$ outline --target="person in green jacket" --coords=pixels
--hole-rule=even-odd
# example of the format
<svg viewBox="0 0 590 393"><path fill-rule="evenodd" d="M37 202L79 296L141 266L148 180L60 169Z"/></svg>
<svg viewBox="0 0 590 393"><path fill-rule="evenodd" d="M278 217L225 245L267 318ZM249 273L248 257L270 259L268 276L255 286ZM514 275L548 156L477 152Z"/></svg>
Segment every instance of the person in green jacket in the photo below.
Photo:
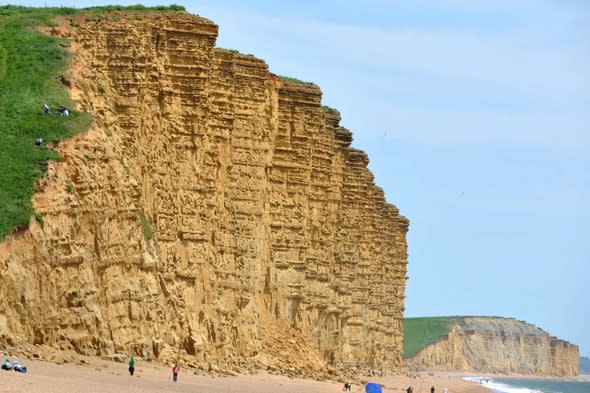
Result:
<svg viewBox="0 0 590 393"><path fill-rule="evenodd" d="M135 368L135 360L132 356L131 358L128 364L129 364L129 369L128 369L131 376L133 376Z"/></svg>

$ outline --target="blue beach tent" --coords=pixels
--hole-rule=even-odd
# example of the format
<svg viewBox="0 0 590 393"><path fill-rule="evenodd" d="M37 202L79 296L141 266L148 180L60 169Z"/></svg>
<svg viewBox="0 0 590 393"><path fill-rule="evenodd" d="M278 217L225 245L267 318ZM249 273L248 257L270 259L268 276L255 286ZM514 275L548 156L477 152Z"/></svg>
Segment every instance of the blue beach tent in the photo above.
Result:
<svg viewBox="0 0 590 393"><path fill-rule="evenodd" d="M368 393L382 393L382 390L381 385L380 385L376 383L369 383L365 385L365 392Z"/></svg>

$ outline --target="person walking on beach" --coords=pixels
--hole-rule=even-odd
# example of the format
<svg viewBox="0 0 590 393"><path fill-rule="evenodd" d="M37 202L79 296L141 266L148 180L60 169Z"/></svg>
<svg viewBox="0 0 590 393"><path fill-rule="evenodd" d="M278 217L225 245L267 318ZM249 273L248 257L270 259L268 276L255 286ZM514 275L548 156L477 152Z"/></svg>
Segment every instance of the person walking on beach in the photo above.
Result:
<svg viewBox="0 0 590 393"><path fill-rule="evenodd" d="M430 390L432 392L430 393L435 393L435 388L433 385Z"/></svg>
<svg viewBox="0 0 590 393"><path fill-rule="evenodd" d="M180 368L176 363L172 369L173 377L173 382L177 382L178 375Z"/></svg>
<svg viewBox="0 0 590 393"><path fill-rule="evenodd" d="M128 364L129 364L129 369L128 369L131 376L133 376L135 368L135 361L134 357L131 357L131 358Z"/></svg>

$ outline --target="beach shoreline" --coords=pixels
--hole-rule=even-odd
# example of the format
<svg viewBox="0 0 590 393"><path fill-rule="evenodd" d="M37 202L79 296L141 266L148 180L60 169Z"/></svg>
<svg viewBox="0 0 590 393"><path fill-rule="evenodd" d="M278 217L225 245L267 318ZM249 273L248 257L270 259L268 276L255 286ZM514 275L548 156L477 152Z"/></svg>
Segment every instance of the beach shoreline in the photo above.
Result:
<svg viewBox="0 0 590 393"><path fill-rule="evenodd" d="M129 375L126 355L119 355L111 358L86 356L69 351L56 351L48 354L50 360L43 360L27 354L3 350L0 355L3 359L18 360L29 369L26 374L9 371L0 370L0 393L28 393L39 392L50 393L57 392L69 393L88 392L117 393L123 391L127 393L175 392L240 393L270 393L274 392L289 393L309 392L322 393L343 391L344 381L352 384L352 392L364 392L364 383L374 382L382 385L384 393L406 393L408 387L412 385L414 393L430 393L431 386L435 386L435 393L442 393L446 386L449 393L492 393L492 387L475 380L470 381L463 378L515 379L580 380L590 380L590 375L581 375L573 377L554 377L514 374L508 375L470 372L466 371L415 371L403 370L401 374L380 376L367 376L357 373L350 377L334 375L329 378L316 378L292 377L275 373L261 371L256 373L210 372L181 366L178 383L172 381L172 366L153 361L145 361L138 357L134 376Z"/></svg>
<svg viewBox="0 0 590 393"><path fill-rule="evenodd" d="M211 375L193 369L181 368L177 384L172 381L172 365L166 365L154 362L147 362L137 359L134 376L129 375L126 362L118 362L95 357L77 356L66 361L62 364L24 357L4 356L12 360L16 358L28 368L28 372L24 374L11 371L0 370L0 393L72 393L85 392L118 393L124 391L128 393L184 392L199 393L270 393L274 392L289 393L311 392L316 393L342 392L344 382L352 382L352 392L364 392L362 381L382 384L384 393L405 393L408 386L412 386L415 393L429 393L432 385L437 393L441 393L444 387L448 388L449 393L490 393L489 389L482 385L462 380L462 373L437 373L433 375L426 373L416 373L409 375L400 375L365 377L360 376L350 381L335 377L335 380L318 380L289 377L262 372L255 374L243 374L231 376Z"/></svg>

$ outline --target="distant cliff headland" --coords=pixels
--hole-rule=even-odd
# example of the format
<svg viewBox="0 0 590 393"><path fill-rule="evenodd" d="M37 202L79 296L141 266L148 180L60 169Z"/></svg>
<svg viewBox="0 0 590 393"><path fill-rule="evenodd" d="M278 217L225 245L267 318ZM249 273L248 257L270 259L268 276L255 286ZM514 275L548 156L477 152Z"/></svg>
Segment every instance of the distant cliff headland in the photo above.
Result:
<svg viewBox="0 0 590 393"><path fill-rule="evenodd" d="M62 8L36 9L0 6L0 152L2 156L0 206L0 343L6 348L19 348L44 359L50 350L72 350L87 355L119 357L123 354L179 363L202 370L234 370L267 369L289 374L308 375L360 366L397 370L402 366L402 324L406 273L408 220L386 201L382 190L374 184L366 153L351 147L352 133L340 125L340 113L321 104L322 91L316 85L272 74L262 59L215 47L218 25L175 7L156 9L110 7L81 10ZM69 107L70 117L58 116L54 109L62 103ZM47 103L53 113L43 114L42 104Z"/></svg>
<svg viewBox="0 0 590 393"><path fill-rule="evenodd" d="M471 371L505 374L524 374L554 376L574 376L579 374L579 351L577 346L553 336L533 325L510 318L488 317L440 317L436 318L405 318L404 323L404 332L405 336L404 351L405 365L412 370Z"/></svg>

